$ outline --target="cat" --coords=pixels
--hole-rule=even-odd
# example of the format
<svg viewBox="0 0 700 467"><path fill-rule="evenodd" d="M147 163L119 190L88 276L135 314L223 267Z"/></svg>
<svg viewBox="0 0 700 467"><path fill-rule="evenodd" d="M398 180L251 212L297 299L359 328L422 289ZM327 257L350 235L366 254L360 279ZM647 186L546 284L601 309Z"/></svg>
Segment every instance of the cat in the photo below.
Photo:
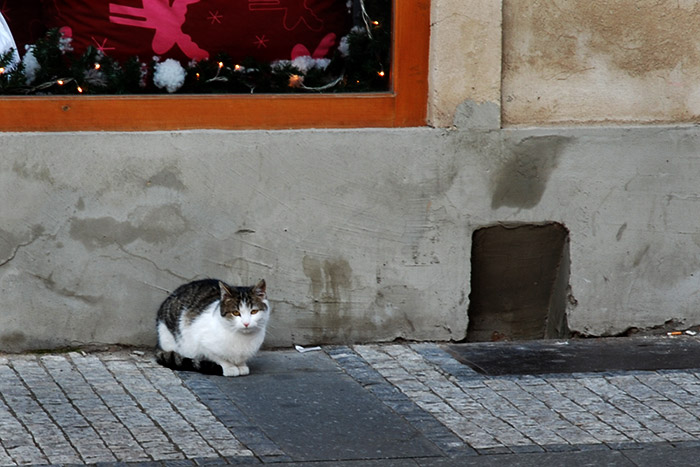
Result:
<svg viewBox="0 0 700 467"><path fill-rule="evenodd" d="M185 284L177 288L161 305L157 314L156 323L158 338L156 357L158 363L171 369L195 371L226 376L243 376L249 374L248 360L256 354L264 340L271 309L267 298L265 280L261 280L253 287L234 287L216 279L204 279Z"/></svg>

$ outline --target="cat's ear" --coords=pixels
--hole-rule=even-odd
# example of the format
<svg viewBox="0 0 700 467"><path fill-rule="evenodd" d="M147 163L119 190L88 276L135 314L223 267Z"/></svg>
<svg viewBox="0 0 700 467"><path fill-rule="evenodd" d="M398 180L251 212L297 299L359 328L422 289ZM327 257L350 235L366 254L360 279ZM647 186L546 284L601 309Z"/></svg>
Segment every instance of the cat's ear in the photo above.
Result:
<svg viewBox="0 0 700 467"><path fill-rule="evenodd" d="M266 284L264 279L261 279L258 283L253 289L253 293L257 296L262 299L266 299Z"/></svg>
<svg viewBox="0 0 700 467"><path fill-rule="evenodd" d="M231 296L232 294L230 290L226 284L220 281L219 282L219 286L221 294L221 300L222 300L227 296Z"/></svg>

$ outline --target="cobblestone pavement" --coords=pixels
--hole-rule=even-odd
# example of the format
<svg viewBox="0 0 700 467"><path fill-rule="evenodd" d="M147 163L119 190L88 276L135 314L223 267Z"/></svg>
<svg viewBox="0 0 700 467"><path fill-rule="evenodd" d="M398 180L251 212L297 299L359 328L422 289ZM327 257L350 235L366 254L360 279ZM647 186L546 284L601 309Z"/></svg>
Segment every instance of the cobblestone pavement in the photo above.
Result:
<svg viewBox="0 0 700 467"><path fill-rule="evenodd" d="M437 344L392 344L325 347L319 357L332 361L349 384L358 384L381 405L399 416L438 449L426 459L382 465L469 465L506 455L525 456L540 453L632 453L617 457L611 465L654 465L632 455L652 446L673 447L698 447L700 439L700 370L682 370L530 376L485 377L456 361ZM244 416L245 407L235 407L234 396L222 394L215 386L216 378L195 374L178 374L157 366L149 352L122 350L107 352L0 356L0 465L35 464L71 464L164 461L172 465L221 462L240 463L294 462L295 458L284 451L283 444ZM279 352L263 352L261 360ZM245 381L255 382L253 374Z"/></svg>
<svg viewBox="0 0 700 467"><path fill-rule="evenodd" d="M359 365L350 361L363 361L425 411L429 413L466 443L481 453L559 451L629 447L649 443L672 443L696 441L700 439L700 370L599 373L564 375L485 377L457 362L437 346L428 344L413 345L359 346L343 351L334 350L330 355L339 360L348 359L344 365L349 371Z"/></svg>

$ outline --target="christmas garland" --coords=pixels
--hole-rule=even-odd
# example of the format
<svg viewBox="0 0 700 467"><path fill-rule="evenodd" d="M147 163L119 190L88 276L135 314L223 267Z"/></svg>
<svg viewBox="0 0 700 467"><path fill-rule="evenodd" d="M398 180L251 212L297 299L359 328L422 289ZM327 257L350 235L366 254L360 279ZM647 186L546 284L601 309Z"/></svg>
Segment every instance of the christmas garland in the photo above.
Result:
<svg viewBox="0 0 700 467"><path fill-rule="evenodd" d="M27 48L22 59L18 61L16 51L12 49L0 55L0 95L114 94L195 93L280 93L303 92L375 92L389 90L391 30L390 0L380 0L372 3L372 11L363 11L361 25L355 26L347 36L343 37L332 58L326 59L299 57L292 61L284 60L268 63L247 59L237 63L224 53L202 61L192 61L184 65L176 60L153 57L148 64L135 56L120 63L90 46L82 55L74 54L69 39L57 29L48 30L46 35Z"/></svg>

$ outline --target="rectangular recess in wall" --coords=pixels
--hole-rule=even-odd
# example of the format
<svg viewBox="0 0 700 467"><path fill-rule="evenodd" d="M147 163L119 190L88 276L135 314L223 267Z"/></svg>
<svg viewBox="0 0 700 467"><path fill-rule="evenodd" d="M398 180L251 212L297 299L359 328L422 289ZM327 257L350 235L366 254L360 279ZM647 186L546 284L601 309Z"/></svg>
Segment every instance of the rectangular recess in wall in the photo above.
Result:
<svg viewBox="0 0 700 467"><path fill-rule="evenodd" d="M476 230L473 235L471 287L467 342L542 339L568 337L568 328L566 318L566 305L569 283L569 231L561 224L552 222L539 224L501 224Z"/></svg>

